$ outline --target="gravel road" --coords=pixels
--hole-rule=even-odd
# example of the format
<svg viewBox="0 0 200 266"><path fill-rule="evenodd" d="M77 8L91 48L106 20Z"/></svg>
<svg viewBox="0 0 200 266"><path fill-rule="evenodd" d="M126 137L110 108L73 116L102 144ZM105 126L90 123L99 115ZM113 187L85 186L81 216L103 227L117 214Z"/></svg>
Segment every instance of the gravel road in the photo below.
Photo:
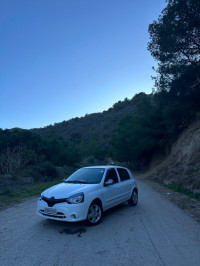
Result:
<svg viewBox="0 0 200 266"><path fill-rule="evenodd" d="M18 265L22 266L31 265L49 265L65 265L69 266L74 265L99 265L117 265L121 266L136 265L155 265L198 266L200 261L200 224L194 220L180 209L142 182L138 182L139 190L139 203L137 207L131 207L125 203L105 213L105 217L99 225L92 227L87 226L86 222L76 223L66 223L40 218L35 215L36 202L36 198L29 199L18 205L9 208L0 212L0 266Z"/></svg>

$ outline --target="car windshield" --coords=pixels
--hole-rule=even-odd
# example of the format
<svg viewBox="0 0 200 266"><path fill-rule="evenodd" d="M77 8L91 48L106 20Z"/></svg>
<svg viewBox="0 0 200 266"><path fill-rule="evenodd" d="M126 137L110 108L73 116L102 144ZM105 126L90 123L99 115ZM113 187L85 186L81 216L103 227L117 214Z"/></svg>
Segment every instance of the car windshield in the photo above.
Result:
<svg viewBox="0 0 200 266"><path fill-rule="evenodd" d="M91 184L97 184L101 182L105 169L103 168L81 168L70 176L70 177L65 180L65 183L74 183Z"/></svg>

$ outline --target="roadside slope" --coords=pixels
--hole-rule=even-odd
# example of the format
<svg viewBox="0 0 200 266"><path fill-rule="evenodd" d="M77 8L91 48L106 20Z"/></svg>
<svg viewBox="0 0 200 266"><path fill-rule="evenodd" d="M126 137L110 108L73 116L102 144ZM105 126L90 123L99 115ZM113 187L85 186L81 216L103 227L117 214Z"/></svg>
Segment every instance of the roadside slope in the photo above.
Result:
<svg viewBox="0 0 200 266"><path fill-rule="evenodd" d="M172 146L169 156L166 158L159 164L155 166L155 162L151 170L145 173L145 177L150 180L153 180L163 184L178 184L187 188L195 192L200 192L200 116L196 121L191 124L180 136L176 142Z"/></svg>

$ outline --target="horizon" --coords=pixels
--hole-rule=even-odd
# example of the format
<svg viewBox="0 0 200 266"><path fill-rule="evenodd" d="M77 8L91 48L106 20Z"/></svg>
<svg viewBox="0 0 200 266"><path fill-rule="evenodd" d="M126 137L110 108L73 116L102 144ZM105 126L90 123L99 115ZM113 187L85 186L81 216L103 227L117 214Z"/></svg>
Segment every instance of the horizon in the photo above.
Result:
<svg viewBox="0 0 200 266"><path fill-rule="evenodd" d="M103 114L101 113L106 112L110 109L113 109L115 104L117 104L119 102L123 102L127 99L129 101L130 101L137 95L141 93L142 93L144 92L140 92L136 94L131 98L130 99L126 97L122 100L120 100L112 105L112 106L105 110L97 112L89 113L87 113L82 116L77 117L76 115L76 117L72 117L66 120L62 120L62 121L55 122L52 124L46 125L42 127L29 128L29 129L17 127L9 128L10 129L6 128L5 129L1 128L0 129L5 130L13 130L17 129L21 130L25 130L42 129L50 126L54 126L61 123L70 121L71 120L78 118L78 119L85 118L87 116L97 114ZM146 95L150 95L152 93L145 93Z"/></svg>

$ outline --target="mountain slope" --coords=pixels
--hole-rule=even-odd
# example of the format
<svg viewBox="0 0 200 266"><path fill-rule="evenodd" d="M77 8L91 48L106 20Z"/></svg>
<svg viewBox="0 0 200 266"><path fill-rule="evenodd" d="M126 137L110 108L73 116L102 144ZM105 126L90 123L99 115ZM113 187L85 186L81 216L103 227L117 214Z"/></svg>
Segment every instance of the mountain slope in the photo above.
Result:
<svg viewBox="0 0 200 266"><path fill-rule="evenodd" d="M166 184L178 184L188 188L195 192L200 192L200 115L198 115L197 119L182 133L176 142L172 145L170 153L159 165L155 166L155 161L154 166L147 174L148 179L153 179Z"/></svg>
<svg viewBox="0 0 200 266"><path fill-rule="evenodd" d="M77 117L60 123L56 123L53 125L48 126L44 128L32 129L32 132L36 133L44 137L52 137L53 135L60 136L66 140L71 140L75 142L81 142L87 144L89 140L94 139L98 139L103 137L104 141L108 141L113 132L115 131L118 125L119 121L128 115L134 114L137 110L137 104L141 97L142 96L151 97L151 95L147 95L143 93L140 93L132 98L131 100L126 99L117 103L113 105L113 107L101 113L86 114L84 117L79 118Z"/></svg>

